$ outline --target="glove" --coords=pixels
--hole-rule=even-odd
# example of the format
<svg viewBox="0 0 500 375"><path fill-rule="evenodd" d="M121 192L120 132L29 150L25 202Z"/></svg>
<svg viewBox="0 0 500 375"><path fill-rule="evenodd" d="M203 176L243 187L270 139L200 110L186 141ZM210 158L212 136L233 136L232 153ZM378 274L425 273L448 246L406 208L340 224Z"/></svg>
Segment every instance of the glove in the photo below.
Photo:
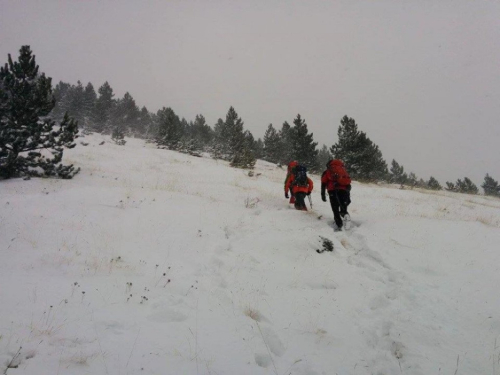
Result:
<svg viewBox="0 0 500 375"><path fill-rule="evenodd" d="M351 184L349 184L348 186L347 184L347 189L345 189L349 192L350 192L352 187L351 188Z"/></svg>
<svg viewBox="0 0 500 375"><path fill-rule="evenodd" d="M323 202L324 202L328 201L326 199L326 197L323 193L321 196Z"/></svg>
<svg viewBox="0 0 500 375"><path fill-rule="evenodd" d="M289 197L289 196L288 192L285 192L285 198L288 199Z"/></svg>
<svg viewBox="0 0 500 375"><path fill-rule="evenodd" d="M307 192L307 194L305 195L310 196L311 192Z"/></svg>

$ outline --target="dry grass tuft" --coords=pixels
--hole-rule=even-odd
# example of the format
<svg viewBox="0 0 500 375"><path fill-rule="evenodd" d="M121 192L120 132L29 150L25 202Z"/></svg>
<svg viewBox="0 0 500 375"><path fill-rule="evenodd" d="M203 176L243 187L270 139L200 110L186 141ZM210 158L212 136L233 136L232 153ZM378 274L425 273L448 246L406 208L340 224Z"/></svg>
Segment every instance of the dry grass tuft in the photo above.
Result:
<svg viewBox="0 0 500 375"><path fill-rule="evenodd" d="M250 307L248 307L244 310L244 314L249 317L253 320L258 322L262 320L262 315L256 310Z"/></svg>
<svg viewBox="0 0 500 375"><path fill-rule="evenodd" d="M88 366L88 362L94 359L98 356L98 353L93 353L89 354L82 352L78 352L73 355L65 360L67 363L76 365L81 366Z"/></svg>

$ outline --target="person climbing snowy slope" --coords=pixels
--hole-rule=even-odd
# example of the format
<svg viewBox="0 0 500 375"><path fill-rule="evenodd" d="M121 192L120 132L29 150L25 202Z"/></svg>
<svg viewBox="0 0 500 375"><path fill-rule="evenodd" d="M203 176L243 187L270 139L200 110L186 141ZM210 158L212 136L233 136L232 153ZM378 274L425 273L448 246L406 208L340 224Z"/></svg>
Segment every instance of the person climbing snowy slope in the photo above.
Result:
<svg viewBox="0 0 500 375"><path fill-rule="evenodd" d="M305 166L297 165L293 169L289 174L285 183L285 198L289 198L289 189L295 198L295 209L300 210L307 211L305 200L306 195L310 195L313 189L313 182L307 175L307 170Z"/></svg>
<svg viewBox="0 0 500 375"><path fill-rule="evenodd" d="M350 219L347 208L351 202L350 196L351 184L351 179L345 168L343 161L339 159L335 159L329 161L326 165L327 169L323 173L321 179L321 196L323 201L326 202L326 198L325 189L328 193L330 202L337 230L341 230L344 224L349 225Z"/></svg>
<svg viewBox="0 0 500 375"><path fill-rule="evenodd" d="M299 165L299 163L295 160L290 162L289 163L287 169L287 174L284 183L285 188L286 186L286 184L289 178L290 174L292 174L295 167ZM290 198L289 202L290 204L294 204L295 202L295 197L290 189Z"/></svg>

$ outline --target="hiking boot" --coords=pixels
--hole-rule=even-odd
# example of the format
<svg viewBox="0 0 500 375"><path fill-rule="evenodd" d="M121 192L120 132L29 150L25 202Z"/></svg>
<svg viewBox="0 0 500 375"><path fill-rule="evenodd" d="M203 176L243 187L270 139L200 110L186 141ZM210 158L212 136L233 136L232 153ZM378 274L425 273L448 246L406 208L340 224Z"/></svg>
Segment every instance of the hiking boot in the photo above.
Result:
<svg viewBox="0 0 500 375"><path fill-rule="evenodd" d="M350 215L346 212L343 216L342 218L344 226L347 229L349 229L351 225L351 220Z"/></svg>

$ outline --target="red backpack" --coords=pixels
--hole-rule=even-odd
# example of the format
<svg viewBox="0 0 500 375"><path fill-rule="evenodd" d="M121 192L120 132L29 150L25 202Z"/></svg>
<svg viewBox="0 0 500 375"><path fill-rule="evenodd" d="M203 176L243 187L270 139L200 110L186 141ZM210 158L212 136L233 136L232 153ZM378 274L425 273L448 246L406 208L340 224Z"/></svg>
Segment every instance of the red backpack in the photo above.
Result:
<svg viewBox="0 0 500 375"><path fill-rule="evenodd" d="M351 184L351 179L345 168L344 163L339 159L335 159L328 162L327 167L335 181L336 183L337 181L340 185L344 185L346 186L350 184Z"/></svg>

